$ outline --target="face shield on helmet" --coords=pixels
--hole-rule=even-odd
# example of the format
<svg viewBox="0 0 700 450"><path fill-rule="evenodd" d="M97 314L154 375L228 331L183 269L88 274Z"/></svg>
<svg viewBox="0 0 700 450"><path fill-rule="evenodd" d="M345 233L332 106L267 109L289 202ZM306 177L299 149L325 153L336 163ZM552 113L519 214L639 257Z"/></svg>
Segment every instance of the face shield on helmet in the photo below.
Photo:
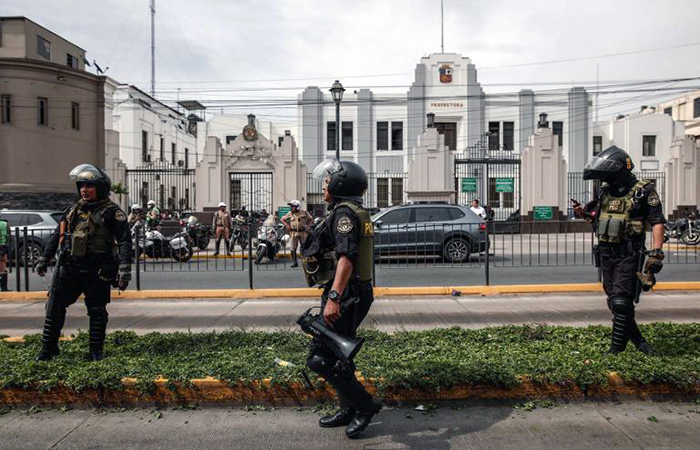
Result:
<svg viewBox="0 0 700 450"><path fill-rule="evenodd" d="M111 180L102 170L91 164L81 164L73 168L69 173L70 180L74 182L79 193L81 184L90 184L96 186L98 198L103 199L108 197L111 187Z"/></svg>
<svg viewBox="0 0 700 450"><path fill-rule="evenodd" d="M325 180L326 176L332 175L341 171L342 170L342 166L339 161L333 159L331 160L325 160L320 163L313 169L312 173L312 177L317 180L321 181Z"/></svg>
<svg viewBox="0 0 700 450"><path fill-rule="evenodd" d="M591 159L584 169L583 174L583 180L596 179L605 181L615 177L624 169L624 164L620 161L596 156Z"/></svg>

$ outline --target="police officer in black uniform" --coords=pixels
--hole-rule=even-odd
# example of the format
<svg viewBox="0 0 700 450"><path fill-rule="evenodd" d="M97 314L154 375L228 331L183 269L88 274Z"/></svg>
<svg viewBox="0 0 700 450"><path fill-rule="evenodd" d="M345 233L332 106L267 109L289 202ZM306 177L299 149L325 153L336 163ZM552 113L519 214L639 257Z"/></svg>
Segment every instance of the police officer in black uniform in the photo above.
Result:
<svg viewBox="0 0 700 450"><path fill-rule="evenodd" d="M663 267L663 236L665 220L659 196L652 182L645 180L638 180L632 172L634 165L629 155L622 149L612 146L594 157L584 169L583 178L587 180L594 179L603 182L595 194L595 199L584 207L574 204L577 215L587 218L592 224L598 241L597 256L602 272L604 290L608 298L608 307L613 315L613 331L610 352L616 354L624 351L629 340L642 352L650 353L651 349L643 337L635 320L635 307L641 290L649 290L655 283L655 276ZM647 252L645 248L645 230L650 226L653 233L652 250ZM648 257L644 263L645 253Z"/></svg>
<svg viewBox="0 0 700 450"><path fill-rule="evenodd" d="M47 303L41 350L36 360L47 361L59 354L58 341L65 319L67 307L76 302L80 295L84 294L89 320L89 357L96 362L103 358L103 347L108 319L106 306L110 301L110 286L113 285L121 290L125 290L131 278L132 243L126 215L119 206L108 199L112 181L101 169L89 164L81 164L70 171L70 177L75 183L81 199L65 211L42 256L38 259L35 269L40 276L45 276L49 262L59 250L57 267Z"/></svg>
<svg viewBox="0 0 700 450"><path fill-rule="evenodd" d="M302 246L303 264L309 285L323 286L321 306L323 318L326 324L342 336L354 338L358 327L366 316L374 299L372 283L373 249L373 229L369 214L362 207L362 197L368 186L367 175L361 167L353 162L329 160L323 162L314 169L314 177L323 180L323 198L329 205L330 213L324 221L317 225ZM326 380L336 391L340 401L340 410L335 414L321 418L319 422L321 427L346 426L346 435L352 439L368 427L372 418L381 408L355 377L355 364L350 360L339 360L330 348L315 340L308 355L307 366Z"/></svg>

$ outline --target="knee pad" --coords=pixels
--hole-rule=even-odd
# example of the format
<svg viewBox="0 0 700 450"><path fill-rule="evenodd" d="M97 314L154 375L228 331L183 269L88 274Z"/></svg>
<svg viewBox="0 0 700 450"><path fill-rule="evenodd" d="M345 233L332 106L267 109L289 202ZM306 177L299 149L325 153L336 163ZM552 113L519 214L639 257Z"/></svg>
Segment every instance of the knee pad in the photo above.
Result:
<svg viewBox="0 0 700 450"><path fill-rule="evenodd" d="M316 353L312 353L307 359L306 364L309 369L318 374L326 378L330 377L333 371L334 362Z"/></svg>
<svg viewBox="0 0 700 450"><path fill-rule="evenodd" d="M612 297L610 300L610 304L612 312L616 314L620 314L627 315L632 314L633 310L632 300L624 297Z"/></svg>
<svg viewBox="0 0 700 450"><path fill-rule="evenodd" d="M87 314L92 318L104 318L105 320L109 317L105 305L89 305L87 308Z"/></svg>

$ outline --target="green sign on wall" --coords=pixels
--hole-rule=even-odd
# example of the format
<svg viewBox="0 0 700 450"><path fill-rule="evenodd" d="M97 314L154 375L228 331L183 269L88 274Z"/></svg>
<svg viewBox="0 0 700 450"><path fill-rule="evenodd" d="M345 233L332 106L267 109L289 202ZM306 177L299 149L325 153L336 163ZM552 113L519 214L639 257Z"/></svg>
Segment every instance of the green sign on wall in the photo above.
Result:
<svg viewBox="0 0 700 450"><path fill-rule="evenodd" d="M278 212L278 218L280 218L280 219L284 216L289 212L291 211L291 207L289 206L280 206L278 209L277 214Z"/></svg>
<svg viewBox="0 0 700 450"><path fill-rule="evenodd" d="M549 220L553 219L553 207L549 206L535 206L533 210L533 216L535 220Z"/></svg>
<svg viewBox="0 0 700 450"><path fill-rule="evenodd" d="M477 190L477 179L475 178L462 178L461 187L461 191L464 192L476 192Z"/></svg>
<svg viewBox="0 0 700 450"><path fill-rule="evenodd" d="M514 192L514 178L496 178L496 192L508 192L510 193Z"/></svg>

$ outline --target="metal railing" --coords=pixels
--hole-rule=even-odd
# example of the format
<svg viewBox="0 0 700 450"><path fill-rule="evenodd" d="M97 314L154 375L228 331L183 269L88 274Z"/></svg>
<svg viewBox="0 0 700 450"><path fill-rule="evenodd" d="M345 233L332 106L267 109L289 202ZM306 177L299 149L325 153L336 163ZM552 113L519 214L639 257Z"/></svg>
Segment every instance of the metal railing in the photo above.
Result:
<svg viewBox="0 0 700 450"><path fill-rule="evenodd" d="M383 277L395 272L390 269L425 269L428 275L441 268L474 269L484 270L484 278L488 285L490 272L504 268L593 266L594 261L592 249L597 242L589 226L580 221L535 221L519 223L518 227L502 228L496 233L498 223L414 223L380 224L375 228L375 269L388 270ZM213 273L248 273L236 276L238 286L246 284L250 288L267 286L269 279L277 277L276 273L295 270L301 275L301 269L292 269L291 246L287 239L282 240L271 260L266 253L257 261L257 239L258 221L251 221L245 229L247 236L245 247L238 241L232 244L227 255L223 238L219 254L215 255L215 239L201 243L201 248L186 236L178 235L156 238L153 233L143 228L133 229L134 252L132 288L140 289L144 279L159 281L160 274ZM45 290L49 288L54 265L50 265L48 275L42 279L35 273L34 264L43 253L52 232L45 230L34 230L27 227L12 227L8 257L9 286L12 291ZM687 245L672 237L664 246L666 265L700 264L700 245ZM649 231L646 238L647 248L653 248L653 236ZM199 287L205 287L208 279L204 274ZM185 246L180 246L184 238Z"/></svg>

